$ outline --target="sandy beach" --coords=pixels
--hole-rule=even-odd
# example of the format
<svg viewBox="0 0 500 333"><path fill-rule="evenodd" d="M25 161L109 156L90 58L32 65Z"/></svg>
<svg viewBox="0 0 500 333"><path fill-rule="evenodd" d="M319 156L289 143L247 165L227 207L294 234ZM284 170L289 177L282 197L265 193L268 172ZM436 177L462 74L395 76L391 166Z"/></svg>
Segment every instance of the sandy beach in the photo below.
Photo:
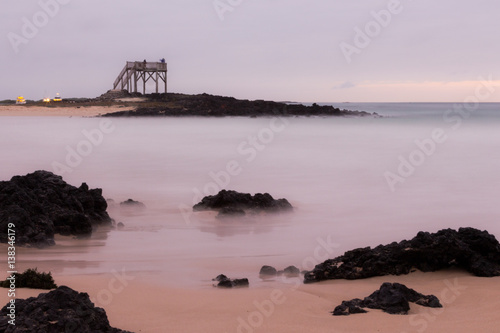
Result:
<svg viewBox="0 0 500 333"><path fill-rule="evenodd" d="M104 307L112 326L136 332L205 332L209 333L232 332L326 332L470 332L474 331L491 332L496 331L500 317L499 311L493 311L500 303L499 278L479 278L462 271L445 271L433 273L416 272L407 276L391 276L352 281L340 280L304 285L297 279L285 281L280 278L269 283L269 287L226 290L214 288L192 289L171 288L149 276L131 276L119 273L103 275L71 276L54 276L57 285L66 285L76 290L87 292L96 305ZM336 318L329 313L344 300L367 296L380 287L383 282L399 282L425 294L435 294L441 301L443 309L431 309L412 304L409 315L390 315L378 310L371 310L367 313ZM18 291L19 299L37 295L42 291L22 289ZM0 301L5 303L8 297L1 292Z"/></svg>
<svg viewBox="0 0 500 333"><path fill-rule="evenodd" d="M108 113L131 110L134 107L126 107L122 105L110 106L51 106L53 105L45 106L17 105L0 105L0 116L22 116L24 117L29 116L33 117L46 116L69 117L93 117Z"/></svg>

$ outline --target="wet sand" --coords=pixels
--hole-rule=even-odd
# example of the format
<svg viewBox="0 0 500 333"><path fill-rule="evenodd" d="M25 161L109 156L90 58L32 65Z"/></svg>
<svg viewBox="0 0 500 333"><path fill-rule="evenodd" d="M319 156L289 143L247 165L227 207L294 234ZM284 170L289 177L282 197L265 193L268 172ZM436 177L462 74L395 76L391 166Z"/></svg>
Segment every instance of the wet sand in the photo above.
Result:
<svg viewBox="0 0 500 333"><path fill-rule="evenodd" d="M500 313L495 310L500 303L500 278L479 278L462 271L444 271L433 273L418 272L405 276L392 276L352 281L340 280L304 285L297 279L269 281L266 287L225 290L209 287L197 289L174 288L147 275L131 276L117 272L113 274L77 276L55 276L57 285L66 285L76 290L87 292L96 305L105 308L112 326L136 332L246 332L438 332L494 332L500 321ZM334 318L330 313L343 300L366 297L381 286L382 282L400 282L422 293L437 295L443 305L443 309L431 309L412 304L409 315L390 315L378 310L368 309L369 313ZM35 296L41 291L24 289L18 291L19 298ZM0 301L3 305L7 300L7 293L0 293Z"/></svg>
<svg viewBox="0 0 500 333"><path fill-rule="evenodd" d="M120 105L112 106L40 106L18 105L0 105L0 116L30 116L34 117L45 116L72 117L72 116L79 117L92 117L108 113L131 110L134 107L125 107Z"/></svg>

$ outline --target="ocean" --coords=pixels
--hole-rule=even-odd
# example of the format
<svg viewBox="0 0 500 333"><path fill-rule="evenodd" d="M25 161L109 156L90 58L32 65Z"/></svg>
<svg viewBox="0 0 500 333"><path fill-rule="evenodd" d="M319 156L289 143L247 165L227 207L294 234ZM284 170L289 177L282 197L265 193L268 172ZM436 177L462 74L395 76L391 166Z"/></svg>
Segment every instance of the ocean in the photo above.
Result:
<svg viewBox="0 0 500 333"><path fill-rule="evenodd" d="M0 180L42 169L61 174L65 181L75 186L85 182L92 188L102 188L104 197L112 200L109 210L111 217L125 225L123 229L98 231L88 240L57 239L57 246L46 249L19 249L18 260L22 265L65 275L99 274L123 270L132 275L147 276L162 283L193 288L210 287L212 278L221 273L234 277L249 277L253 286L263 282L256 278L261 265L272 265L280 270L292 264L307 271L319 263L356 247L375 246L414 237L420 230L432 232L445 228L473 227L488 231L500 239L498 198L500 159L500 104L398 103L345 103L332 105L346 109L376 112L383 117L349 118L305 117L283 118L123 118L5 117L0 118ZM287 198L295 208L293 213L278 215L260 215L231 220L218 220L212 212L193 213L191 207L205 195L212 195L224 188L253 194L267 192L276 198ZM143 202L147 209L134 211L120 208L119 202L130 198ZM65 263L54 268L53 262Z"/></svg>

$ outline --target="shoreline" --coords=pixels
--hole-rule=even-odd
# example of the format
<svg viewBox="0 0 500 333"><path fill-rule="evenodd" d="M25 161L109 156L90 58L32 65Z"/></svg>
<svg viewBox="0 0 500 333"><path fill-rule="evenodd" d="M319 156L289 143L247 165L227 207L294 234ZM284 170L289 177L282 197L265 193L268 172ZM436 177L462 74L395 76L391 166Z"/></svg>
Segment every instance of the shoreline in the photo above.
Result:
<svg viewBox="0 0 500 333"><path fill-rule="evenodd" d="M175 93L139 95L131 94L126 91L111 90L94 99L68 99L61 102L56 102L48 104L39 101L21 105L12 104L8 105L0 105L0 116L5 115L14 116L18 115L33 116L51 115L66 116L98 116L121 117L227 117L233 116L250 117L258 117L281 116L289 117L302 116L353 117L379 117L378 113L370 113L363 111L341 109L328 105L319 105L315 103L309 106L297 103L289 103L259 100L242 100L230 97L205 94L192 95Z"/></svg>
<svg viewBox="0 0 500 333"><path fill-rule="evenodd" d="M55 106L23 105L0 105L0 117L4 116L13 117L69 117L93 117L100 116L104 114L122 111L129 111L133 109L133 107L121 105L117 105L113 106L67 106Z"/></svg>
<svg viewBox="0 0 500 333"><path fill-rule="evenodd" d="M182 332L278 332L302 332L306 331L323 332L336 332L371 332L376 330L383 332L452 332L491 331L496 329L500 314L491 310L498 302L500 291L497 287L500 278L479 278L459 270L447 270L433 273L417 272L402 276L389 276L358 280L336 280L304 285L277 283L262 287L225 290L216 288L194 289L174 287L159 281L152 281L146 273L139 276L122 275L118 272L105 274L74 276L53 276L59 286L65 285L75 290L88 293L95 305L105 309L111 326L135 332ZM431 309L412 304L408 315L390 315L378 310L368 309L369 313L337 317L332 316L330 312L344 300L366 297L381 286L382 282L398 282L425 294L434 294L440 299L444 307L440 309ZM32 297L47 291L19 289L18 298ZM0 302L7 303L7 293L1 293Z"/></svg>

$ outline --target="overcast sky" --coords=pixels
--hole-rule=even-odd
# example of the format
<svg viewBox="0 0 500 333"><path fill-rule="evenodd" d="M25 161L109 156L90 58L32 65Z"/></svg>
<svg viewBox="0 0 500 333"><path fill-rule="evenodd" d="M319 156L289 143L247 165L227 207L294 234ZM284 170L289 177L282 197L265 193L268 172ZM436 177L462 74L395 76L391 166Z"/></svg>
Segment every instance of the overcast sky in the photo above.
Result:
<svg viewBox="0 0 500 333"><path fill-rule="evenodd" d="M363 0L355 1L333 0L97 0L25 0L0 2L0 46L2 51L0 99L15 99L19 94L30 100L53 97L57 91L64 97L95 97L109 90L126 61L156 61L164 56L168 64L169 92L206 93L245 98L313 102L461 102L474 94L482 79L496 81L489 85L490 94L481 94L482 102L500 102L500 2L493 0Z"/></svg>

